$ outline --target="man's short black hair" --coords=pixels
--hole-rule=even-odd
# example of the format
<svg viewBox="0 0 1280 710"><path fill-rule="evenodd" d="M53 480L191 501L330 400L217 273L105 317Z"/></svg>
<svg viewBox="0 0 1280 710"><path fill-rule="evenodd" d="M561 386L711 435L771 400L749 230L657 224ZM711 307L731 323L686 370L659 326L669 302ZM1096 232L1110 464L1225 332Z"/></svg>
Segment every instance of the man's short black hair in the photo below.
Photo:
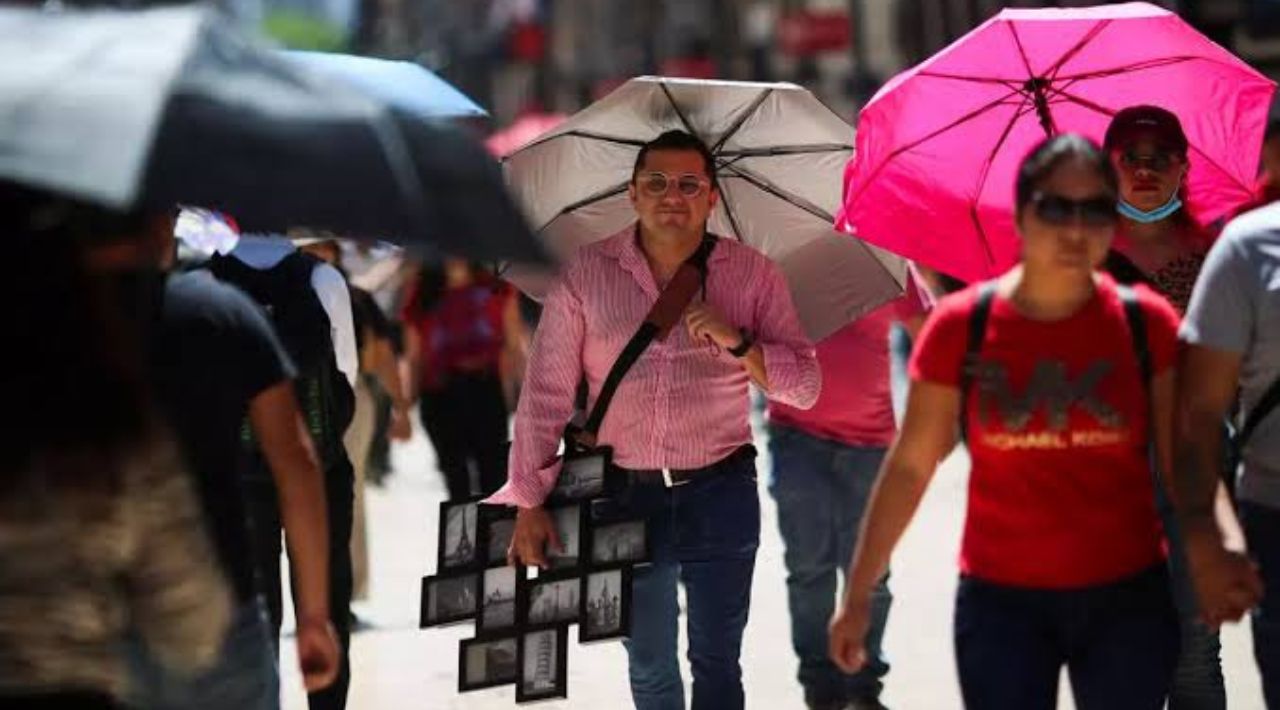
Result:
<svg viewBox="0 0 1280 710"><path fill-rule="evenodd" d="M633 171L632 182L637 177L649 153L654 150L676 150L697 152L702 158L706 174L714 189L716 186L714 157L707 145L699 138L685 131L679 130L670 130L643 145L637 155Z"/></svg>

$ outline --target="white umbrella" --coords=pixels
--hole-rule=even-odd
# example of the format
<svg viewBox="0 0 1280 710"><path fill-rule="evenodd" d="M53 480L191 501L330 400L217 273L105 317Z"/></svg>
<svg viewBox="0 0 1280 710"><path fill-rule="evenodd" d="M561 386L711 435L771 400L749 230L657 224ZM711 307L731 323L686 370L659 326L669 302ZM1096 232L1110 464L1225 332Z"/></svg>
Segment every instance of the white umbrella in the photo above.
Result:
<svg viewBox="0 0 1280 710"><path fill-rule="evenodd" d="M710 221L710 231L748 243L777 262L784 273L807 334L816 341L903 292L907 265L902 259L833 229L833 216L841 202L843 170L852 154L854 129L802 87L786 83L771 84L641 77L632 80L504 160L508 182L546 246L563 260L580 246L608 237L636 219L626 193L640 145L673 128L688 131L705 141L715 155L721 200ZM503 274L533 298L542 298L550 274L512 265Z"/></svg>

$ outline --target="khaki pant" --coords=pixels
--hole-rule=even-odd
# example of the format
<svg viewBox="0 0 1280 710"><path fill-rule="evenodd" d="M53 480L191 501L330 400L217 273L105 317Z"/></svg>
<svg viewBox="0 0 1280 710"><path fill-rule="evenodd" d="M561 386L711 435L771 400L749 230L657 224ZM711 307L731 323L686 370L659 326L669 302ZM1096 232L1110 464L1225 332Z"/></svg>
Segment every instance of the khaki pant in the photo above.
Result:
<svg viewBox="0 0 1280 710"><path fill-rule="evenodd" d="M376 407L374 394L365 380L360 378L355 389L355 412L350 426L343 439L354 470L354 502L353 525L350 543L353 575L353 600L363 600L368 598L369 566L364 494L366 485L366 470L376 426Z"/></svg>

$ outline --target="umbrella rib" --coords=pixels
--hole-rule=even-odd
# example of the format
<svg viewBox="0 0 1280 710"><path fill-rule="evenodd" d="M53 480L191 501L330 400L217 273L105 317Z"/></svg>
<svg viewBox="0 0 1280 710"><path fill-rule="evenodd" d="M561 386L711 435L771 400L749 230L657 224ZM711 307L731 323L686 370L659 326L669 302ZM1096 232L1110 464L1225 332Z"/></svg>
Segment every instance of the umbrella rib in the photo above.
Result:
<svg viewBox="0 0 1280 710"><path fill-rule="evenodd" d="M741 243L745 243L740 225L730 206L730 200L728 195L722 195L723 205L731 227L734 231L734 238Z"/></svg>
<svg viewBox="0 0 1280 710"><path fill-rule="evenodd" d="M1055 77L1055 81L1065 81L1072 83L1087 79L1094 79L1164 67L1195 60L1202 58L1189 55L1180 55L1180 56L1146 60L1132 64L1113 68L1080 74L1059 77Z"/></svg>
<svg viewBox="0 0 1280 710"><path fill-rule="evenodd" d="M762 104L773 92L773 88L771 87L764 90L755 98L750 106L741 113L741 114L713 147L711 147L711 152L714 154L721 150L724 145L745 123L758 109Z"/></svg>
<svg viewBox="0 0 1280 710"><path fill-rule="evenodd" d="M1233 182L1239 187L1250 192L1253 188L1239 180L1229 171L1224 168L1218 161L1194 145L1188 147ZM1061 90L1059 94L1067 100L1108 116L1113 116L1115 112Z"/></svg>
<svg viewBox="0 0 1280 710"><path fill-rule="evenodd" d="M733 173L724 177L737 177L778 198L827 222L834 222L834 217L820 207L802 198L789 194L762 176L748 169L734 166L728 169Z"/></svg>
<svg viewBox="0 0 1280 710"><path fill-rule="evenodd" d="M522 146L517 150L501 158L500 162L507 163L515 155L535 147L563 137L576 137L600 141L616 145L642 147L646 141L624 138L577 129L573 129L565 132L539 138Z"/></svg>
<svg viewBox="0 0 1280 710"><path fill-rule="evenodd" d="M977 210L997 154L1005 143L1019 119L1034 110L1034 105L1030 97L1025 97L1023 103L1012 117L992 149L984 165L970 209L971 217L978 231L989 265L994 265L995 259L984 229L981 225Z"/></svg>
<svg viewBox="0 0 1280 710"><path fill-rule="evenodd" d="M1015 80L993 77L988 77L970 76L951 74L929 71L921 71L916 76L921 76L975 83L981 83L1003 85L1013 89L1019 83Z"/></svg>
<svg viewBox="0 0 1280 710"><path fill-rule="evenodd" d="M848 151L854 148L848 144L833 143L829 144L798 145L794 146L780 146L764 148L749 148L723 151L716 153L716 157L748 158L753 157L769 157L814 154Z"/></svg>
<svg viewBox="0 0 1280 710"><path fill-rule="evenodd" d="M689 121L671 93L665 81L659 83L659 85L685 129L692 135L701 139L697 132Z"/></svg>
<svg viewBox="0 0 1280 710"><path fill-rule="evenodd" d="M1051 80L1057 78L1057 74L1065 65L1069 61L1077 55L1105 29L1112 22L1109 20L1104 20L1095 24L1085 35L1081 40L1064 54L1046 73Z"/></svg>
<svg viewBox="0 0 1280 710"><path fill-rule="evenodd" d="M625 182L606 189L568 205L559 211L550 219L536 230L536 233L540 234L549 227L552 222L583 207L602 201L626 191L629 184Z"/></svg>
<svg viewBox="0 0 1280 710"><path fill-rule="evenodd" d="M1015 23L1009 22L1005 25L1009 28L1027 73L1028 79L1035 79L1035 74L1031 67L1028 55L1026 53L1016 27Z"/></svg>

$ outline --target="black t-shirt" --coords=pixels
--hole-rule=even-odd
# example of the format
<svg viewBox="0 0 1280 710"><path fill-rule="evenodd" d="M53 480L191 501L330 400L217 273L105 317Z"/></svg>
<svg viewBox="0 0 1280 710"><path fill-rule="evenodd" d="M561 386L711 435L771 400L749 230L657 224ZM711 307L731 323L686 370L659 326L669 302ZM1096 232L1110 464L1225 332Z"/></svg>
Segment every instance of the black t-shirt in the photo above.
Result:
<svg viewBox="0 0 1280 710"><path fill-rule="evenodd" d="M168 422L183 446L188 464L197 478L203 506L222 564L240 600L248 600L257 590L240 481L241 429L251 401L265 390L294 377L294 368L261 308L237 288L220 282L207 272L199 271L169 276L164 286L163 303L148 336L151 350L151 382Z"/></svg>
<svg viewBox="0 0 1280 710"><path fill-rule="evenodd" d="M357 347L362 350L365 343L366 329L379 339L392 339L394 335L393 327L371 294L363 289L349 285L349 289L353 314L353 325L357 341Z"/></svg>

